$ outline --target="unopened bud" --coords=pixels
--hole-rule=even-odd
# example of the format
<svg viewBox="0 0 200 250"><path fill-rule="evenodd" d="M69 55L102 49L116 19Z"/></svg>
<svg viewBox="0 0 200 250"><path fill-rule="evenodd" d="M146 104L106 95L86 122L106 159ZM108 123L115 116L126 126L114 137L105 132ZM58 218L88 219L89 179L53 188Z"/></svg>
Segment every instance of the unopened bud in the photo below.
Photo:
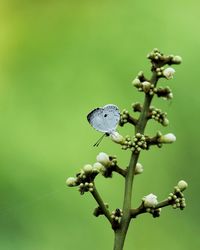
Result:
<svg viewBox="0 0 200 250"><path fill-rule="evenodd" d="M92 165L88 164L86 164L85 166L84 164L83 171L86 173L84 174L88 174L92 173L93 169Z"/></svg>
<svg viewBox="0 0 200 250"><path fill-rule="evenodd" d="M183 180L182 180L178 182L178 185L177 185L180 190L180 191L184 191L188 186L187 182L186 182Z"/></svg>
<svg viewBox="0 0 200 250"><path fill-rule="evenodd" d="M142 87L145 93L146 93L150 90L151 86L151 83L147 81L145 81L142 83Z"/></svg>
<svg viewBox="0 0 200 250"><path fill-rule="evenodd" d="M120 144L124 144L125 140L125 138L116 131L114 131L110 134L110 138L116 143Z"/></svg>
<svg viewBox="0 0 200 250"><path fill-rule="evenodd" d="M175 70L173 68L169 67L167 68L163 71L163 75L168 79L172 79L175 72Z"/></svg>
<svg viewBox="0 0 200 250"><path fill-rule="evenodd" d="M148 195L143 198L144 205L146 208L149 207L154 207L158 204L157 197L157 196L151 193L151 194Z"/></svg>
<svg viewBox="0 0 200 250"><path fill-rule="evenodd" d="M174 56L172 60L175 64L180 64L182 62L182 58L179 56Z"/></svg>
<svg viewBox="0 0 200 250"><path fill-rule="evenodd" d="M176 136L174 134L170 133L164 135L162 135L158 138L158 142L163 143L172 143L176 141Z"/></svg>
<svg viewBox="0 0 200 250"><path fill-rule="evenodd" d="M135 78L132 82L132 83L135 87L139 87L141 83L139 79L137 78Z"/></svg>
<svg viewBox="0 0 200 250"><path fill-rule="evenodd" d="M142 165L143 164L137 163L136 166L135 171L135 175L140 174L144 171L144 169Z"/></svg>
<svg viewBox="0 0 200 250"><path fill-rule="evenodd" d="M67 186L71 187L76 186L76 183L77 179L73 177L69 177L66 181Z"/></svg>
<svg viewBox="0 0 200 250"><path fill-rule="evenodd" d="M101 163L97 162L93 164L93 169L96 170L98 171L96 172L102 172L105 168Z"/></svg>
<svg viewBox="0 0 200 250"><path fill-rule="evenodd" d="M105 165L105 167L110 165L111 163L111 162L108 155L106 153L102 152L98 154L96 158L97 162L101 163L104 167Z"/></svg>

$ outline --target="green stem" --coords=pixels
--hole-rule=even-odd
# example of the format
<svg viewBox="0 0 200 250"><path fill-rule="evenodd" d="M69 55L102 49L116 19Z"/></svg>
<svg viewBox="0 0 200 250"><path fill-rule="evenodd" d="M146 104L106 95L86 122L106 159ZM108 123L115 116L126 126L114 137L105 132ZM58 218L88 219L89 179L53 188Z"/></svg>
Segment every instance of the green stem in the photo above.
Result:
<svg viewBox="0 0 200 250"><path fill-rule="evenodd" d="M115 230L115 235L114 250L122 250L124 245L125 240L129 225L131 218L131 209L132 189L135 169L139 156L139 154L132 153L128 169L127 170L127 174L125 180L125 189L124 196L123 211L123 215L121 220L120 227ZM135 128L135 133L139 133L143 134L148 120L148 117L149 109L153 96L147 94L146 93L142 111L140 115L139 119ZM157 82L157 77L156 72L153 72L153 74L150 82L155 86Z"/></svg>
<svg viewBox="0 0 200 250"><path fill-rule="evenodd" d="M135 209L131 209L131 218L135 218L139 215L145 213L147 213L146 209L142 203L141 206ZM171 200L170 202L167 198L166 200L164 200L158 203L154 208L155 209L156 209L172 205Z"/></svg>
<svg viewBox="0 0 200 250"><path fill-rule="evenodd" d="M94 198L97 202L103 213L111 224L112 224L112 219L109 211L105 205L95 186L93 187L93 191L91 191L91 195L92 194Z"/></svg>

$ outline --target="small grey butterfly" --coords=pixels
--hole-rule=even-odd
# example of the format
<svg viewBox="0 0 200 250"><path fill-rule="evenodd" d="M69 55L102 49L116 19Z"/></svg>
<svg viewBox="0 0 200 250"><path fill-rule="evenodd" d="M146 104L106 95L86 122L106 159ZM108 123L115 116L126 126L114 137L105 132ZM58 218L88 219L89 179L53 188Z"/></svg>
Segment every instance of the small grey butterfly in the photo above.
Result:
<svg viewBox="0 0 200 250"><path fill-rule="evenodd" d="M91 126L98 131L103 132L104 134L94 145L94 146L98 146L103 138L104 136L108 136L109 135L114 131L115 131L119 122L120 118L120 113L119 109L116 105L110 104L108 104L103 107L96 108L90 112L87 116L87 119Z"/></svg>

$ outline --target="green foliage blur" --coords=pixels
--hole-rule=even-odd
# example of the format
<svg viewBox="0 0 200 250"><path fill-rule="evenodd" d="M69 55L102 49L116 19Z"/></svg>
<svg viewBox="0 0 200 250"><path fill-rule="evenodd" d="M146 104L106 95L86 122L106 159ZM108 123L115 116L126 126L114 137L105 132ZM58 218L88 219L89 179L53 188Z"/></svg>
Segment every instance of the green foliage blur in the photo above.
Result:
<svg viewBox="0 0 200 250"><path fill-rule="evenodd" d="M88 193L81 197L76 188L67 188L65 182L66 178L75 175L85 163L95 163L96 155L101 151L111 154L117 155L120 164L125 167L129 162L130 152L122 150L106 137L98 148L91 147L101 135L88 124L86 116L93 108L110 103L118 105L120 109L126 108L130 111L132 102L143 100L143 95L131 86L131 82L139 71L143 70L150 77L150 65L145 56L155 47L167 54L176 54L182 56L183 64L175 66L176 74L173 80L160 82L161 87L168 85L173 89L174 99L169 102L159 99L154 100L154 105L168 112L170 124L166 129L151 120L146 132L153 136L158 129L165 133L173 132L177 137L177 142L171 145L166 145L161 149L155 148L142 154L140 160L145 169L144 174L135 178L133 207L139 206L142 196L155 192L160 200L166 198L178 181L184 178L190 187L185 191L187 206L184 211L174 210L170 207L163 209L161 217L156 220L147 214L141 216L131 224L125 246L125 250L134 249L147 250L180 250L197 249L200 244L199 236L199 204L198 200L199 182L199 121L199 62L200 34L198 30L200 2L196 0L186 1L149 1L139 0L133 1L103 0L99 1L85 0L64 1L60 0L0 0L0 141L0 250L60 250L113 249L113 233L104 217L95 218L92 213L96 203ZM111 210L122 206L123 188L123 179L116 175L111 179L97 178L97 186L105 202L109 202ZM118 130L124 135L133 133L133 128L129 126Z"/></svg>

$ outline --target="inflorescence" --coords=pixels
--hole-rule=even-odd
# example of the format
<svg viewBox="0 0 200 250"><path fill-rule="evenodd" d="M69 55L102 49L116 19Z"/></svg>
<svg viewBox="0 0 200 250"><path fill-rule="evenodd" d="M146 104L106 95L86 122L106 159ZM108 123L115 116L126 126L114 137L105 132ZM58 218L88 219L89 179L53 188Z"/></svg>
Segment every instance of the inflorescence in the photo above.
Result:
<svg viewBox="0 0 200 250"><path fill-rule="evenodd" d="M149 98L149 106L137 102L132 105L132 111L141 113L140 114L139 118L134 118L128 110L124 109L121 111L119 125L123 126L128 123L136 128L136 132L134 136L123 136L116 131L112 131L109 135L110 139L116 143L121 145L122 150L132 150L132 155L136 155L140 154L141 150L148 150L151 146L156 145L160 147L164 144L172 143L176 141L176 137L173 133L162 134L159 130L155 136L151 137L143 133L144 129L138 131L138 127L144 119L146 122L151 119L156 121L166 127L169 123L166 112L161 111L161 109L150 106L153 96L161 97L166 100L169 100L173 98L173 94L170 88L157 86L157 81L161 78L168 80L172 79L176 71L170 66L178 64L182 62L181 56L165 55L155 48L154 50L146 56L150 61L152 66L151 70L153 74L151 79L146 78L143 72L139 72L137 76L132 83L137 90L144 93L145 98ZM99 205L94 211L94 215L97 217L100 215L105 215L111 223L113 230L120 226L120 222L124 215L124 210L117 208L113 212L109 212L109 207L107 203L103 203L95 187L95 178L99 175L109 178L113 177L113 172L119 173L122 177L126 177L130 167L121 168L118 165L116 156L111 156L102 152L97 155L96 161L93 165L89 164L84 165L82 169L76 174L76 177L70 177L66 180L66 184L70 187L74 187L77 186L80 193L91 192ZM131 218L135 218L140 214L148 212L155 218L160 216L161 212L161 208L170 205L174 208L184 209L186 205L183 192L188 186L185 181L181 180L174 188L173 192L169 194L168 198L164 201L158 202L156 195L150 194L142 198L142 203L137 209L131 209ZM143 173L144 168L141 163L136 162L133 174L135 175Z"/></svg>

